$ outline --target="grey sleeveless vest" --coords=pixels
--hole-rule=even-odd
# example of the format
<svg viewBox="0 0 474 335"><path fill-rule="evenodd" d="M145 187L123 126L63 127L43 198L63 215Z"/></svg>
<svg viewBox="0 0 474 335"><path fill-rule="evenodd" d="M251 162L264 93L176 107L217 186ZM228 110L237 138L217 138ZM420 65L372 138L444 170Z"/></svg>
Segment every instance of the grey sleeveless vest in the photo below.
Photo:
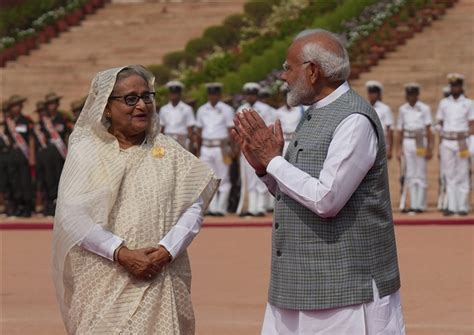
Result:
<svg viewBox="0 0 474 335"><path fill-rule="evenodd" d="M269 301L272 305L282 308L304 310L324 309L335 308L368 302L373 300L372 279L374 279L381 297L391 294L399 289L400 281L390 200L384 137L381 124L373 108L353 90L349 90L334 102L320 109L309 108L297 129L296 136L290 144L285 158L293 165L314 177L318 178L327 154L335 129L347 117L355 113L364 115L371 121L378 137L378 152L373 166L342 210L333 218L322 218L278 190L275 196L276 199L272 235L272 260Z"/></svg>

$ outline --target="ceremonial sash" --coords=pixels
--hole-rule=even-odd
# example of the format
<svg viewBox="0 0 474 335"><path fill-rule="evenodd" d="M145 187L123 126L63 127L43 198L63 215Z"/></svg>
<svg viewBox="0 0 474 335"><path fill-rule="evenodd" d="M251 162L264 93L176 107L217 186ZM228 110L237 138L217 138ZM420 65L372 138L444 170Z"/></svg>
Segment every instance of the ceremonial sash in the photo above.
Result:
<svg viewBox="0 0 474 335"><path fill-rule="evenodd" d="M34 127L34 132L37 139L40 145L43 149L47 147L47 140L44 134L41 130L41 125L39 124L35 124Z"/></svg>
<svg viewBox="0 0 474 335"><path fill-rule="evenodd" d="M6 118L6 124L10 133L12 136L15 142L15 146L19 148L27 160L29 160L29 150L28 145L24 139L22 135L19 134L16 130L16 124L14 120L10 118Z"/></svg>
<svg viewBox="0 0 474 335"><path fill-rule="evenodd" d="M9 146L10 144L9 138L8 137L5 133L5 128L4 130L5 126L2 123L0 126L0 139L1 137L6 146Z"/></svg>
<svg viewBox="0 0 474 335"><path fill-rule="evenodd" d="M47 117L48 116L43 116L42 118L43 124L44 122L45 127L49 134L51 139L50 138L51 143L53 143L62 157L65 159L67 154L67 148L65 144L59 134L54 127L51 118Z"/></svg>

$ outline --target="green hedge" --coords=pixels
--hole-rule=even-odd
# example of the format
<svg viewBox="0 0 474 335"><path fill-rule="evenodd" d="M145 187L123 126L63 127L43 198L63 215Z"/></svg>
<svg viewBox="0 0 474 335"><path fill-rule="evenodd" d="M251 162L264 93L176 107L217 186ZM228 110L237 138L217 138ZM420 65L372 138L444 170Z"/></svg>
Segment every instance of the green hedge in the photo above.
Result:
<svg viewBox="0 0 474 335"><path fill-rule="evenodd" d="M67 0L26 0L13 6L2 6L0 12L0 37L11 36L15 35L15 30L30 28L33 21L34 20L43 14L53 9L66 4Z"/></svg>
<svg viewBox="0 0 474 335"><path fill-rule="evenodd" d="M327 0L321 1L311 2L307 8L300 15L297 20L289 20L285 21L279 26L279 30L277 34L269 35L262 35L257 37L251 42L244 45L238 54L231 55L232 62L225 62L218 58L214 59L207 59L205 68L198 72L190 74L190 77L185 80L189 83L188 87L192 87L203 82L216 80L217 78L225 76L227 73L236 71L240 66L249 62L256 55L261 55L271 48L273 44L286 38L302 30L311 25L315 17L323 15L337 8L344 0ZM230 20L230 18L224 22L235 21L236 23L237 19ZM267 1L273 5L279 2ZM280 62L281 57L276 60ZM213 71L208 71L210 67Z"/></svg>
<svg viewBox="0 0 474 335"><path fill-rule="evenodd" d="M240 92L242 85L246 82L263 80L267 74L276 69L279 69L285 58L287 49L291 43L293 36L288 36L273 42L269 45L266 44L264 52L258 52L259 48L254 48L254 54L235 71L228 72L216 80L222 82L227 93L234 94ZM340 32L342 28L341 23L354 17L359 15L365 7L378 1L376 0L350 0L340 1L335 0L330 3L325 3L328 9L332 6L336 6L334 9L321 16L317 16L307 28L320 28L336 32ZM191 92L192 97L202 104L206 99L203 89L197 89Z"/></svg>

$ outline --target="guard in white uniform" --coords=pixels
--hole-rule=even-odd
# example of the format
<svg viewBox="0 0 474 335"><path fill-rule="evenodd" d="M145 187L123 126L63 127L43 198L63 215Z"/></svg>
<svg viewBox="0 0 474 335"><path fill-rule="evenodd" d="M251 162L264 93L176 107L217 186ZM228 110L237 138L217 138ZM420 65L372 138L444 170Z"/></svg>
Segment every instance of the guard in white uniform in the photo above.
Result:
<svg viewBox="0 0 474 335"><path fill-rule="evenodd" d="M281 86L280 90L285 96L285 104L279 108L276 112L276 119L280 120L282 128L284 135L285 142L283 151L282 156L285 156L288 146L295 134L295 131L305 111L304 106L290 107L286 102L286 95L288 92L288 87L286 83Z"/></svg>
<svg viewBox="0 0 474 335"><path fill-rule="evenodd" d="M263 86L259 91L258 96L259 101L265 104L266 104L272 108L271 113L271 114L275 116L275 117L272 117L273 121L272 122L276 121L276 110L271 104L272 90L271 88L267 86ZM274 209L274 196L267 190L266 192L267 194L265 207L267 212L271 213Z"/></svg>
<svg viewBox="0 0 474 335"><path fill-rule="evenodd" d="M366 86L368 94L368 100L375 110L382 124L384 130L386 146L387 158L391 159L392 155L393 141L393 115L390 107L382 102L383 85L379 81L371 80L366 82Z"/></svg>
<svg viewBox="0 0 474 335"><path fill-rule="evenodd" d="M431 130L432 122L431 110L428 105L418 100L420 89L420 85L416 83L410 83L405 86L406 100L407 102L400 107L397 125L397 129L399 133L398 139L400 140L397 152L397 158L404 161L404 170L402 197L400 206L406 212L422 213L426 208L427 178L427 161L432 158L433 137ZM409 209L405 206L407 190L409 191L410 205Z"/></svg>
<svg viewBox="0 0 474 335"><path fill-rule="evenodd" d="M447 201L447 208L444 214L451 215L456 213L460 215L467 215L469 210L470 174L469 161L470 155L469 150L470 144L473 140L474 128L474 109L473 102L463 95L463 88L464 76L454 73L448 75L448 79L450 83L451 93L449 97L442 99L439 105L436 118L439 123L441 128L440 155L442 167L446 185Z"/></svg>
<svg viewBox="0 0 474 335"><path fill-rule="evenodd" d="M169 91L169 103L160 108L159 115L163 133L175 139L182 146L188 150L193 151L194 144L193 141L193 134L196 121L192 107L188 105L181 100L181 95L185 85L179 81L169 81L166 85Z"/></svg>
<svg viewBox="0 0 474 335"><path fill-rule="evenodd" d="M241 162L240 166L241 170L241 191L239 204L236 212L241 216L264 216L267 209L268 199L269 197L267 188L263 182L257 177L254 170L249 164L243 155L241 155ZM245 96L245 103L238 108L238 113L245 109L254 109L263 119L267 125L273 124L275 121L275 110L271 106L260 101L258 101L258 95L261 88L259 84L251 82L245 84L243 87L243 92Z"/></svg>
<svg viewBox="0 0 474 335"><path fill-rule="evenodd" d="M232 107L220 101L222 88L222 84L218 83L208 83L206 86L208 94L208 102L200 107L197 112L197 122L196 122L200 152L200 159L210 167L221 180L218 192L214 197L209 206L208 213L210 215L222 216L227 213L228 203L231 187L229 172L229 167L232 161L232 150L230 140L230 131L234 126L233 120L234 116L234 111Z"/></svg>

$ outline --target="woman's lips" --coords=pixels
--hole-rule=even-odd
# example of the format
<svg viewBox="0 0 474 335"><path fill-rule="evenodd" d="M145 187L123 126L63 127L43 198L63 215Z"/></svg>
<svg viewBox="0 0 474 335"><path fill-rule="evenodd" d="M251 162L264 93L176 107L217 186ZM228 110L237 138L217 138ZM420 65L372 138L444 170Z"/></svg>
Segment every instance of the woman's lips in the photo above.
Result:
<svg viewBox="0 0 474 335"><path fill-rule="evenodd" d="M139 114L133 115L132 117L140 120L144 119L148 119L146 118L148 117L146 113L141 113Z"/></svg>

